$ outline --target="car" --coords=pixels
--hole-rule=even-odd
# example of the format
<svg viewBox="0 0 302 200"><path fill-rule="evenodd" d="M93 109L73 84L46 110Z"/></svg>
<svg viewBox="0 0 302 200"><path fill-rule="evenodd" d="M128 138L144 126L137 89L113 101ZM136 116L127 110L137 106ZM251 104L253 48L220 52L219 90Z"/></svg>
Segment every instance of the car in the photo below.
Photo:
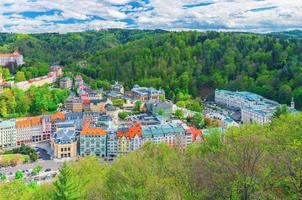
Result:
<svg viewBox="0 0 302 200"><path fill-rule="evenodd" d="M50 172L51 170L52 169L49 168L45 169L45 172Z"/></svg>

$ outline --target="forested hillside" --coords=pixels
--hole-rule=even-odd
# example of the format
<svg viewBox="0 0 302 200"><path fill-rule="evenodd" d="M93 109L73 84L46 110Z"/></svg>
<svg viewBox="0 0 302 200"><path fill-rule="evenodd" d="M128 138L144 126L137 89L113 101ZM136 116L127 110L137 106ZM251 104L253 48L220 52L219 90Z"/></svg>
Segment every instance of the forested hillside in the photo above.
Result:
<svg viewBox="0 0 302 200"><path fill-rule="evenodd" d="M302 105L302 43L298 36L296 39L287 39L287 37L241 33L205 32L174 32L152 31L122 30L108 30L106 31L62 34L48 34L26 35L4 34L0 35L0 51L7 51L18 48L24 54L29 65L34 62L49 63L57 62L65 66L67 71L83 73L85 78L95 87L108 86L108 81L117 80L122 81L129 89L134 83L164 88L168 97L175 99L182 93L188 93L197 97L204 89L223 88L234 90L247 90L284 103L289 103L293 95L297 106L300 109ZM91 81L93 79L98 81Z"/></svg>
<svg viewBox="0 0 302 200"><path fill-rule="evenodd" d="M282 116L266 126L256 125L245 125L238 128L228 129L224 137L215 132L206 137L205 142L196 143L185 151L169 147L163 144L159 145L148 143L141 149L133 152L114 161L112 165L103 164L95 158L82 158L78 161L67 164L60 171L60 175L56 178L54 183L38 185L34 183L27 185L22 180L18 179L6 184L0 184L0 199L17 200L21 199L46 200L52 199L57 200L67 199L80 200L95 200L99 199L126 200L183 199L187 200L206 199L246 199L302 199L302 182L301 176L302 164L302 151L301 147L302 135L301 114Z"/></svg>

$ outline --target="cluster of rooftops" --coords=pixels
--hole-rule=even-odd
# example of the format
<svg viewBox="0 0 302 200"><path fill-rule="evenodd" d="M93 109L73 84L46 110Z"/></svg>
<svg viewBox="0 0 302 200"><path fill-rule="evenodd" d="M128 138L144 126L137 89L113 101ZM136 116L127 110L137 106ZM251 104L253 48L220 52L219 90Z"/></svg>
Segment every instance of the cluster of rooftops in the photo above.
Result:
<svg viewBox="0 0 302 200"><path fill-rule="evenodd" d="M60 131L54 132L52 136L56 142L62 144L74 142L78 136L101 136L114 135L118 138L124 136L129 139L131 139L136 136L141 137L154 137L159 135L174 134L185 134L185 128L182 124L176 123L169 123L153 125L148 125L144 126L139 122L130 122L119 125L116 129L104 130L103 128L95 126L98 123L90 123L90 121L85 121L85 119L81 118L84 115L78 115L76 118L74 113L73 120L63 121L56 122L55 125ZM112 121L111 117L107 115L103 115L98 117L97 121L101 120L102 121ZM201 136L201 131L192 127L190 127L196 136ZM62 116L59 114L53 114L57 116L52 116L53 119L62 119ZM72 130L67 128L71 127L76 127Z"/></svg>

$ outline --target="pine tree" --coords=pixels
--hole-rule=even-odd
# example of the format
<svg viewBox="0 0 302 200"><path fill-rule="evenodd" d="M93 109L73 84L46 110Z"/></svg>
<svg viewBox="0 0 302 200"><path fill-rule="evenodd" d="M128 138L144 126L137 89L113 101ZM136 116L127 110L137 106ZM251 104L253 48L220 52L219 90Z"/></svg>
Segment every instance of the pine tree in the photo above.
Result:
<svg viewBox="0 0 302 200"><path fill-rule="evenodd" d="M72 176L70 167L69 167L65 162L59 172L59 176L57 181L54 184L55 188L54 197L55 200L75 200L80 199L79 194L77 191L75 186L71 179L71 175Z"/></svg>

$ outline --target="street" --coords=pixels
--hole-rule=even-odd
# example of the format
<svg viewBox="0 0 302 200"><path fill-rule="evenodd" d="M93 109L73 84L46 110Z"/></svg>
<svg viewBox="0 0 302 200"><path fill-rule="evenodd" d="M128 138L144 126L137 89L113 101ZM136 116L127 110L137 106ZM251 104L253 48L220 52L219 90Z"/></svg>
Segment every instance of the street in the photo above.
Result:
<svg viewBox="0 0 302 200"><path fill-rule="evenodd" d="M39 160L33 163L29 163L20 165L14 167L10 167L2 168L0 169L0 173L3 173L9 176L12 175L13 175L19 170L21 170L25 172L30 171L36 166L39 165L43 167L43 171L46 169L51 169L51 171L58 171L58 170L63 163L64 162L57 162L53 160Z"/></svg>

